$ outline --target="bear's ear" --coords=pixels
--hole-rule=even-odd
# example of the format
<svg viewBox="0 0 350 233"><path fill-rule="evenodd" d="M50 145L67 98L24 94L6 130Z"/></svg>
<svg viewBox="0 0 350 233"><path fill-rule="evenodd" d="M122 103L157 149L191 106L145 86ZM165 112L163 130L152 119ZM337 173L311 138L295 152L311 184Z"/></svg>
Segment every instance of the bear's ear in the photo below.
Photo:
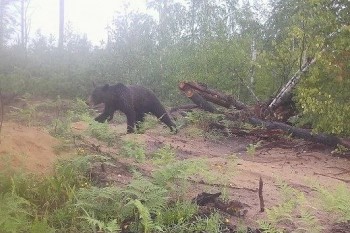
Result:
<svg viewBox="0 0 350 233"><path fill-rule="evenodd" d="M102 88L103 91L107 91L109 87L109 84L105 84Z"/></svg>

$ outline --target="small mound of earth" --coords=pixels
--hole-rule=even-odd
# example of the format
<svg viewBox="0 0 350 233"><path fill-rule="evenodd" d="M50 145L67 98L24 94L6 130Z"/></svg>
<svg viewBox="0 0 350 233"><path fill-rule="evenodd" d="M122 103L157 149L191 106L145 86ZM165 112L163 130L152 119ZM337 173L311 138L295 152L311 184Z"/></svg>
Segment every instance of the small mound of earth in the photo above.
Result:
<svg viewBox="0 0 350 233"><path fill-rule="evenodd" d="M33 127L29 127L10 122L4 122L0 138L0 169L3 170L8 168L11 170L18 170L23 169L28 172L40 174L46 173L52 170L53 165L57 158L57 156L54 152L54 147L58 145L59 141L43 130Z"/></svg>

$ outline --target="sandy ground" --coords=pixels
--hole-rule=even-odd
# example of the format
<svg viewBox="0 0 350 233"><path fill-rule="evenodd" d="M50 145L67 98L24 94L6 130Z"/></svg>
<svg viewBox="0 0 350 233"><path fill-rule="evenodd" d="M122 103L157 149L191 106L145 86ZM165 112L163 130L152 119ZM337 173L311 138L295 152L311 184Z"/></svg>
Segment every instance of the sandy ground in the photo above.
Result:
<svg viewBox="0 0 350 233"><path fill-rule="evenodd" d="M54 148L58 145L59 141L55 138L49 135L45 130L34 127L29 127L11 122L4 122L2 127L0 149L0 168L3 169L9 168L24 169L27 171L37 173L45 173L53 169L53 165L57 158L57 156L54 152Z"/></svg>

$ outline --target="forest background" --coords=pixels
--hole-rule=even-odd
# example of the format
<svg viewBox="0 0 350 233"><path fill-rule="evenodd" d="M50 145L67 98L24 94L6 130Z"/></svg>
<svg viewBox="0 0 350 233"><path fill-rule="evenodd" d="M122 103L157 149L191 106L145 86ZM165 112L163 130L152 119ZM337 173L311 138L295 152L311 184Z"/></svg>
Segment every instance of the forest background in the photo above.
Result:
<svg viewBox="0 0 350 233"><path fill-rule="evenodd" d="M98 46L93 46L86 36L76 33L67 23L60 37L42 35L39 30L33 38L29 38L30 17L27 13L30 0L0 0L0 87L3 92L12 92L50 98L85 98L92 89L92 80L100 84L121 82L129 84L141 84L153 90L169 106L175 106L186 101L177 88L179 81L186 80L194 80L233 95L243 102L252 103L257 102L247 87L251 88L261 101L265 101L274 96L283 85L308 61L316 58L316 62L304 75L294 92L294 99L300 112L298 120L299 124L310 124L315 131L345 136L350 136L350 13L350 2L346 0L270 0L267 7L262 7L258 1L216 0L149 0L146 7L156 14L133 11L128 4L116 14L108 30L108 40Z"/></svg>

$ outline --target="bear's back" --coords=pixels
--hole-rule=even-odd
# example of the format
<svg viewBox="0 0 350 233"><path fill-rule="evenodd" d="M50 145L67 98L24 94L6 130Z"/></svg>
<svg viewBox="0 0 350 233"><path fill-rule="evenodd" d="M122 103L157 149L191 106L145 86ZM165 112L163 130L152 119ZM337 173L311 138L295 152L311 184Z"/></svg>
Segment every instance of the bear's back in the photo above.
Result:
<svg viewBox="0 0 350 233"><path fill-rule="evenodd" d="M152 112L154 107L157 107L162 104L160 102L154 93L154 92L142 86L138 85L130 85L128 87L130 91L133 98L133 103L135 108L141 108L146 112L150 111Z"/></svg>

